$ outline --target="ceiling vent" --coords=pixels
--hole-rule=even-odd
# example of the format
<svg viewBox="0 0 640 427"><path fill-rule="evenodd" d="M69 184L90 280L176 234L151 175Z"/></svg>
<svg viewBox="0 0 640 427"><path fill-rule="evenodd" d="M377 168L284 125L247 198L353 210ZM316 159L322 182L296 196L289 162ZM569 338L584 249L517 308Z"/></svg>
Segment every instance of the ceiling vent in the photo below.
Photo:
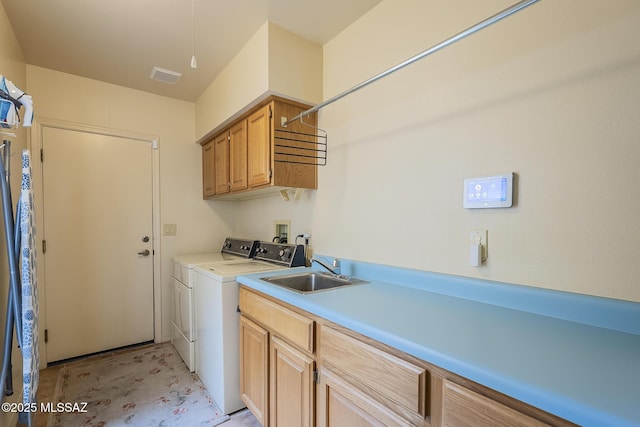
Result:
<svg viewBox="0 0 640 427"><path fill-rule="evenodd" d="M164 83L171 84L176 84L182 74L180 73L164 69L154 66L151 73L150 78Z"/></svg>

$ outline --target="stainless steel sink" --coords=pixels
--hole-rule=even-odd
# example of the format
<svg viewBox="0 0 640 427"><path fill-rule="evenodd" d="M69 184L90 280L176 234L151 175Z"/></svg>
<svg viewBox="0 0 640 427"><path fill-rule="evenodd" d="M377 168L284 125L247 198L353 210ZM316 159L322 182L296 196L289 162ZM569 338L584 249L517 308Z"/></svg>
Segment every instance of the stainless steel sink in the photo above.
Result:
<svg viewBox="0 0 640 427"><path fill-rule="evenodd" d="M322 291L368 283L362 280L338 276L334 276L328 273L320 272L307 272L307 273L284 275L280 276L264 277L261 280L304 294L314 293Z"/></svg>

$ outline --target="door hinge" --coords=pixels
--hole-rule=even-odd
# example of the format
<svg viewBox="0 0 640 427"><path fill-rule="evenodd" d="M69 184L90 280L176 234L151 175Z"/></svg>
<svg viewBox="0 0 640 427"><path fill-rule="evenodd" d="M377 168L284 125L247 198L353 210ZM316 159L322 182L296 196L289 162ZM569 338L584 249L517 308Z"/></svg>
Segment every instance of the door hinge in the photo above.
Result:
<svg viewBox="0 0 640 427"><path fill-rule="evenodd" d="M313 372L313 380L316 385L319 385L320 383L320 374L318 370L316 368Z"/></svg>
<svg viewBox="0 0 640 427"><path fill-rule="evenodd" d="M271 106L269 108L269 118L270 120L273 116L273 112Z"/></svg>
<svg viewBox="0 0 640 427"><path fill-rule="evenodd" d="M271 168L269 171L269 178L271 179L273 176L273 171Z"/></svg>
<svg viewBox="0 0 640 427"><path fill-rule="evenodd" d="M42 253L45 254L46 252L46 240L42 240Z"/></svg>
<svg viewBox="0 0 640 427"><path fill-rule="evenodd" d="M44 160L44 150L42 149L40 149L40 160L42 164Z"/></svg>
<svg viewBox="0 0 640 427"><path fill-rule="evenodd" d="M45 329L44 332L44 342L47 343L48 341L48 329Z"/></svg>

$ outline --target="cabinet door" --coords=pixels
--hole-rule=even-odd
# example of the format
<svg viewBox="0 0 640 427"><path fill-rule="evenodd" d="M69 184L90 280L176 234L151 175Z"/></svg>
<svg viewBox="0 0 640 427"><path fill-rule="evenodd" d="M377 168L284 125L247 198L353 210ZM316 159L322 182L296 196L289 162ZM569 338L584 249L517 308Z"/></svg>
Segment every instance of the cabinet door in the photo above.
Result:
<svg viewBox="0 0 640 427"><path fill-rule="evenodd" d="M267 105L249 116L247 123L248 149L248 186L253 187L268 184L270 183L271 159L270 118L270 105Z"/></svg>
<svg viewBox="0 0 640 427"><path fill-rule="evenodd" d="M330 327L322 326L320 332L320 353L324 361L332 366L333 370L349 376L354 383L358 383L363 388L373 390L380 401L385 402L387 407L393 408L396 413L411 421L415 424L419 424L428 414L428 388L427 384L429 375L424 367L348 335Z"/></svg>
<svg viewBox="0 0 640 427"><path fill-rule="evenodd" d="M230 137L229 141L230 145L229 175L230 175L230 190L233 191L247 189L247 120L242 120L230 129Z"/></svg>
<svg viewBox="0 0 640 427"><path fill-rule="evenodd" d="M263 426L268 426L268 353L269 349L268 340L268 331L267 331L241 315L240 322L240 392L242 401L246 404L248 408Z"/></svg>
<svg viewBox="0 0 640 427"><path fill-rule="evenodd" d="M215 194L223 194L229 192L229 136L228 132L224 132L213 139L214 149L214 166L213 166L215 174Z"/></svg>
<svg viewBox="0 0 640 427"><path fill-rule="evenodd" d="M318 387L317 412L317 427L334 427L411 426L412 424L398 416L377 402L330 370L323 367L320 372L320 382Z"/></svg>
<svg viewBox="0 0 640 427"><path fill-rule="evenodd" d="M544 423L518 411L452 382L445 380L443 392L443 408L442 412L443 418L442 425L454 427L537 427L550 426Z"/></svg>
<svg viewBox="0 0 640 427"><path fill-rule="evenodd" d="M314 405L313 360L276 337L272 337L270 347L270 427L312 427L314 423Z"/></svg>
<svg viewBox="0 0 640 427"><path fill-rule="evenodd" d="M212 140L202 146L203 190L203 198L212 197L215 193L215 182L214 159L214 144Z"/></svg>

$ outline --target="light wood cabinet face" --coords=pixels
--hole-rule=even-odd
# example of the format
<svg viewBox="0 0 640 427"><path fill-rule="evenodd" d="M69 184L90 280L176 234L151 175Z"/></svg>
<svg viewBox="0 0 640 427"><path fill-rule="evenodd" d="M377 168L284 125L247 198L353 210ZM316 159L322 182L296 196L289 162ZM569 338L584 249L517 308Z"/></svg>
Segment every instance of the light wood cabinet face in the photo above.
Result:
<svg viewBox="0 0 640 427"><path fill-rule="evenodd" d="M242 120L230 129L229 134L229 143L230 147L229 160L230 190L234 191L246 189L248 185L247 174L247 120Z"/></svg>
<svg viewBox="0 0 640 427"><path fill-rule="evenodd" d="M542 427L550 425L530 417L516 410L452 382L445 380L443 386L443 397L442 426L455 427Z"/></svg>
<svg viewBox="0 0 640 427"><path fill-rule="evenodd" d="M267 331L253 322L241 315L240 322L240 391L242 400L262 425L266 427L268 424L268 367L269 335Z"/></svg>
<svg viewBox="0 0 640 427"><path fill-rule="evenodd" d="M214 145L213 141L212 141L202 146L203 191L203 197L206 198L215 195L215 182L214 159Z"/></svg>
<svg viewBox="0 0 640 427"><path fill-rule="evenodd" d="M276 337L272 337L270 344L270 427L312 427L314 423L314 385L313 380L314 360Z"/></svg>
<svg viewBox="0 0 640 427"><path fill-rule="evenodd" d="M313 354L314 332L314 321L268 298L241 287L239 300L242 313L241 322L241 387L242 399L248 407L261 422L264 427L313 427L315 423L315 391L314 374L315 362Z"/></svg>
<svg viewBox="0 0 640 427"><path fill-rule="evenodd" d="M339 375L326 368L320 368L320 382L318 386L317 427L355 427L410 426L411 424L398 416L346 381Z"/></svg>
<svg viewBox="0 0 640 427"><path fill-rule="evenodd" d="M215 194L223 194L229 192L229 142L228 131L215 137L213 141L214 155L214 166Z"/></svg>
<svg viewBox="0 0 640 427"><path fill-rule="evenodd" d="M253 319L258 319L269 330L304 350L310 353L314 353L314 321L291 310L269 299L256 294L241 287L240 292L240 304L243 314Z"/></svg>
<svg viewBox="0 0 640 427"><path fill-rule="evenodd" d="M427 388L428 373L424 367L410 362L345 334L332 328L323 325L320 329L320 351L322 362L331 366L349 378L352 383L372 390L389 406L394 406L395 412L409 420L419 422L427 416L428 398Z"/></svg>
<svg viewBox="0 0 640 427"><path fill-rule="evenodd" d="M509 427L576 426L569 422L407 354L267 296L241 286L240 290L241 326L241 398L265 427L357 427L380 426L459 427ZM314 381L314 368L319 372L318 380Z"/></svg>
<svg viewBox="0 0 640 427"><path fill-rule="evenodd" d="M270 183L271 162L270 116L270 105L266 105L248 117L247 122L248 152L248 183L250 187L255 187L268 184Z"/></svg>
<svg viewBox="0 0 640 427"><path fill-rule="evenodd" d="M281 124L283 119L292 118L311 107L310 106L275 96L271 96L216 130L213 140L203 143L203 185L203 198L217 197L233 200L247 199L276 192L282 189L300 188L317 189L317 165L312 159L310 164L305 160L313 146L309 141L317 141L316 127L317 112L305 117L303 123L299 120L289 124L285 129ZM205 147L212 142L214 150L205 151ZM291 154L298 153L298 158ZM288 132L283 138L283 132Z"/></svg>

